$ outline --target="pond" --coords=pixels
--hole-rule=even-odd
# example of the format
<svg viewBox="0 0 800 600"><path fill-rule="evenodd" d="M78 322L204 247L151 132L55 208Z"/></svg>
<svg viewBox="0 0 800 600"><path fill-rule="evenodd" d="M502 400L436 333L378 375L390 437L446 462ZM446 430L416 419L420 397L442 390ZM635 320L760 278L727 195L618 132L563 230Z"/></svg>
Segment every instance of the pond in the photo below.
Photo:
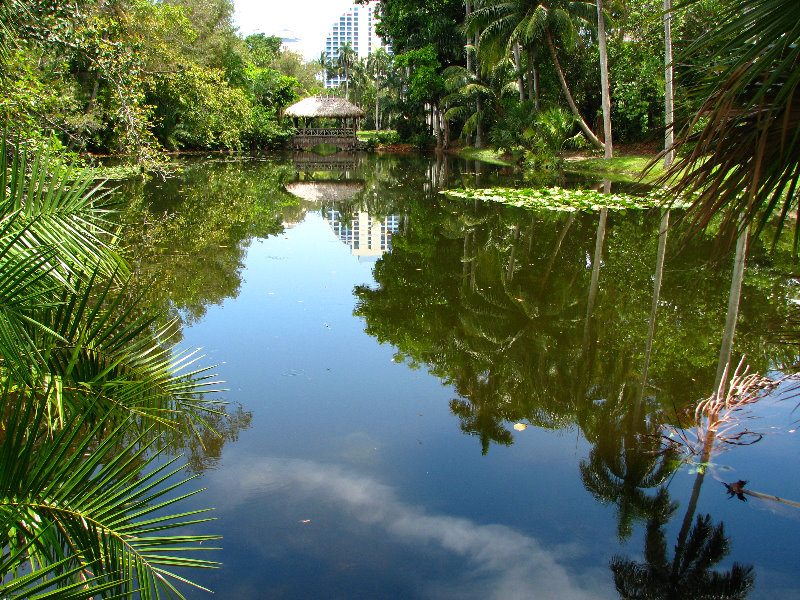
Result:
<svg viewBox="0 0 800 600"><path fill-rule="evenodd" d="M653 597L773 598L799 598L800 507L762 497L730 498L723 484L746 480L748 490L800 501L798 414L790 383L726 421L705 464L676 440L694 435L694 409L713 393L731 286L733 254L710 261L716 245L710 234L684 244L677 229L669 231L651 353L647 353L661 217L657 211L593 213L538 212L442 195L444 188L532 184L511 169L462 160L410 156L340 155L318 160L302 155L253 160L193 159L174 177L129 191L136 226L129 241L135 271L154 280L145 293L182 321L182 347L199 347L227 385L228 420L217 423L223 438L178 441L203 492L186 500L184 508L215 506L215 521L196 530L223 534L222 549L209 552L222 568L188 575L223 598L416 599L617 598L620 590L649 590ZM798 365L795 266L789 253L750 240L732 358L758 373L791 373ZM559 185L597 185L593 181L562 181ZM188 597L207 596L189 587Z"/></svg>

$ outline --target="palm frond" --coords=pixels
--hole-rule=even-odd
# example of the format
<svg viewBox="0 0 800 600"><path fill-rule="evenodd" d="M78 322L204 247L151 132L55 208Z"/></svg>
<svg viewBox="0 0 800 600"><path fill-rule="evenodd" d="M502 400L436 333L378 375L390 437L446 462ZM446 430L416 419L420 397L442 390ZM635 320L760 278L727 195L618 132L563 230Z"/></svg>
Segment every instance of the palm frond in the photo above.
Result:
<svg viewBox="0 0 800 600"><path fill-rule="evenodd" d="M4 137L0 141L0 215L19 214L16 222L24 233L19 240L20 245L29 248L57 246L59 251L56 256L58 273L70 273L80 264L102 264L108 272L125 267L124 262L112 248L115 237L113 226L107 217L112 211L109 200L110 190L104 188L104 183L96 183L88 169L79 169L52 156L45 150L38 150L31 156L20 146L11 148ZM10 150L14 158L9 166L7 158Z"/></svg>
<svg viewBox="0 0 800 600"><path fill-rule="evenodd" d="M685 123L671 150L687 151L664 175L662 181L671 183L675 196L694 201L688 216L692 233L705 229L716 215L721 215L720 240L730 244L741 230L756 222L758 233L777 215L775 242L800 201L798 186L800 179L800 4L792 0L739 0L721 20L722 26L701 37L688 51L684 59L704 49L721 47L717 59L706 76L690 90L691 97L699 99L700 106ZM800 245L800 228L795 221L795 249Z"/></svg>
<svg viewBox="0 0 800 600"><path fill-rule="evenodd" d="M58 585L79 594L77 583L97 591L110 590L112 595L128 596L138 588L144 597L183 596L176 588L175 581L190 582L172 570L187 567L211 568L217 564L191 555L210 548L199 545L218 536L171 534L165 532L210 521L204 509L166 515L176 502L198 492L194 490L174 497L174 491L185 488L188 479L176 481L175 459L156 465L159 453L153 450L153 442L143 443L146 432L128 444L124 443L126 423L110 429L108 418L93 423L89 413L68 419L66 428L47 436L45 409L36 390L10 390L7 386L0 398L0 413L8 417L6 434L0 442L0 513L2 546L9 549L0 565L2 578L27 564L30 577L17 577L9 585L15 586L15 597L31 597L38 590Z"/></svg>

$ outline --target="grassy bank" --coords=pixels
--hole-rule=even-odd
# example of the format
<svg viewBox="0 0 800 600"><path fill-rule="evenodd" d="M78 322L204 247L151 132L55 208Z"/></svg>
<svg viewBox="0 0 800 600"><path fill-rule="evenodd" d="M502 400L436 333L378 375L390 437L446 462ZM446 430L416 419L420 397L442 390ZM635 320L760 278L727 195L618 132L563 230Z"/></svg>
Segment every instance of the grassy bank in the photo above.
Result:
<svg viewBox="0 0 800 600"><path fill-rule="evenodd" d="M469 160L479 160L483 162L504 166L515 166L517 163L507 158L502 154L496 150L490 149L477 149L473 147L464 147L457 150L457 156Z"/></svg>
<svg viewBox="0 0 800 600"><path fill-rule="evenodd" d="M566 158L564 169L568 172L597 177L605 177L619 181L636 181L651 182L664 173L663 164L657 164L641 178L641 174L653 158L653 155L635 155L631 154L607 159L600 157L575 156Z"/></svg>

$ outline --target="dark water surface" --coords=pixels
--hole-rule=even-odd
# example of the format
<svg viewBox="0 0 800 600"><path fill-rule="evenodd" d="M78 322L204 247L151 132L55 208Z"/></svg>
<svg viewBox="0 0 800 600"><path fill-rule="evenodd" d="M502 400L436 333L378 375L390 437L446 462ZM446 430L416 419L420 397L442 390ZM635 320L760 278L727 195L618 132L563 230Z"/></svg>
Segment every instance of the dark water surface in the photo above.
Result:
<svg viewBox="0 0 800 600"><path fill-rule="evenodd" d="M800 502L798 400L781 391L755 404L747 428L767 435L752 446L727 445L720 434L703 476L698 475L698 460L664 441L671 428L690 427L696 404L712 394L731 284L732 256L713 264L706 261L715 244L709 236L682 247L677 230L670 232L647 381L642 394L642 372L651 311L660 214L648 212L610 213L603 227L599 214L531 212L500 205L448 200L439 188L523 183L521 175L472 162L416 158L336 155L337 165L290 158L253 161L196 160L167 182L150 182L134 203L143 224L132 242L139 274L156 277L149 294L183 320L183 347L200 347L226 383L231 421L220 425L225 439L209 441L205 450L187 440L191 469L206 492L188 500L185 507L215 506L217 521L202 529L223 534L220 570L189 574L221 598L330 599L598 599L619 597L616 586L665 598L740 597L749 573L755 580L747 598L800 598L800 508L751 496L748 502L728 498L722 482L748 480L747 488ZM783 250L768 256L763 243L751 239L733 353L755 372L791 372L798 363L795 266Z"/></svg>

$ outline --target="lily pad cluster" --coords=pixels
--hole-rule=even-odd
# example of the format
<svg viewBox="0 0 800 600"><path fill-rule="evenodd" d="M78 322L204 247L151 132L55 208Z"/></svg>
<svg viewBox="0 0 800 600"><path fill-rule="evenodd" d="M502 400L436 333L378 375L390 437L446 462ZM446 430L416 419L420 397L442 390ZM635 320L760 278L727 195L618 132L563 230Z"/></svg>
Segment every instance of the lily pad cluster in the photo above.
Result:
<svg viewBox="0 0 800 600"><path fill-rule="evenodd" d="M645 195L637 196L626 194L608 194L595 190L566 189L558 187L548 187L544 188L499 188L443 190L441 193L454 197L497 202L536 210L571 211L597 211L605 207L611 210L644 209L655 207L667 203L663 190L652 191Z"/></svg>

